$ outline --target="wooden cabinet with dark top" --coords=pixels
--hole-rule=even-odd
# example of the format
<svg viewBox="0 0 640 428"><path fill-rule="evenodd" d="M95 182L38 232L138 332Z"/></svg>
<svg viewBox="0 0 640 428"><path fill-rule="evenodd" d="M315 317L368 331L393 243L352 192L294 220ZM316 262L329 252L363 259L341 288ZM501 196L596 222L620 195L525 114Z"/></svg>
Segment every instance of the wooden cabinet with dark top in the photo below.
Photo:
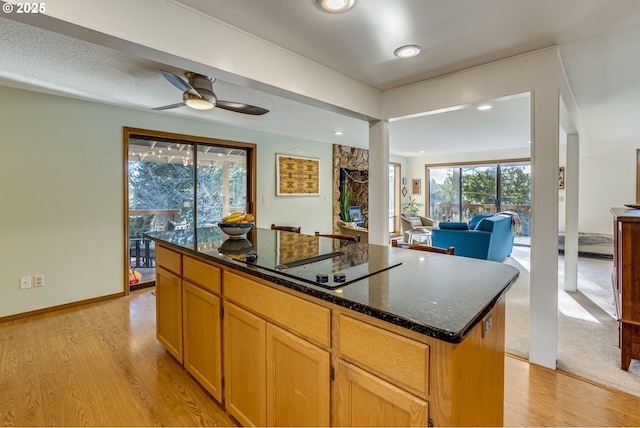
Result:
<svg viewBox="0 0 640 428"><path fill-rule="evenodd" d="M157 290L158 336L169 350L183 357L178 360L224 407L242 426L503 426L505 307L504 295L518 275L516 268L491 262L430 253L418 255L414 252L352 242L350 249L360 260L391 259L403 261L399 266L334 289L326 289L219 254L208 244L223 239L221 230L201 230L198 237L206 251L198 251L182 232L158 232L162 237L148 235L157 242L158 265ZM257 228L252 239L264 263L278 259L270 251L280 232ZM303 243L309 240L315 253L322 238L291 233Z"/></svg>
<svg viewBox="0 0 640 428"><path fill-rule="evenodd" d="M632 359L640 359L640 210L620 208L613 208L611 211L613 215L614 249L614 265L612 275L612 280L616 312L619 323L619 342L621 350L621 366L622 370L628 370Z"/></svg>

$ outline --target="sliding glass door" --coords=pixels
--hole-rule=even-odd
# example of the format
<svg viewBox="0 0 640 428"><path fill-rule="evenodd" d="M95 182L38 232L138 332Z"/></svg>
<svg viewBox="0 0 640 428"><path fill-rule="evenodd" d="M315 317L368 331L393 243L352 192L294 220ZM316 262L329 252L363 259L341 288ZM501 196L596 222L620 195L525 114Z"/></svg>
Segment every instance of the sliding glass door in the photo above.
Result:
<svg viewBox="0 0 640 428"><path fill-rule="evenodd" d="M127 170L127 219L128 229L127 240L129 283L133 286L155 281L155 252L154 243L143 236L146 231L181 230L189 231L197 227L215 226L221 217L235 211L253 212L255 196L254 184L255 145L222 141L142 130L133 130L124 137L128 155Z"/></svg>
<svg viewBox="0 0 640 428"><path fill-rule="evenodd" d="M518 214L522 224L521 236L529 236L531 188L531 169L529 160L500 161L472 164L448 165L435 165L427 166L427 176L429 201L428 206L430 217L440 221L461 221L468 222L473 215L480 213L492 214L504 211L510 211Z"/></svg>

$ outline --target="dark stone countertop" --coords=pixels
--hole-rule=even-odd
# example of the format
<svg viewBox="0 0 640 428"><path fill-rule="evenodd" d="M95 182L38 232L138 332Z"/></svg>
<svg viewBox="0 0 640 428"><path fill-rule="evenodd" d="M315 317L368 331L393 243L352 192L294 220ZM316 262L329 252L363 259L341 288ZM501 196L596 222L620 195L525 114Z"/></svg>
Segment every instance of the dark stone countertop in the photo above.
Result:
<svg viewBox="0 0 640 428"><path fill-rule="evenodd" d="M516 268L500 263L391 247L342 241L327 238L254 228L247 235L246 240L232 241L217 226L188 231L148 232L145 236L161 244L257 277L314 297L447 342L459 343L492 308L516 280L519 272ZM274 265L292 258L298 259L328 252L328 249L345 253L341 258L365 264L356 267L400 264L338 288L328 289L277 271ZM239 261L218 251L221 247L233 254L237 246L258 254L255 262ZM331 260L306 265L297 270L311 269ZM344 272L351 273L349 267Z"/></svg>

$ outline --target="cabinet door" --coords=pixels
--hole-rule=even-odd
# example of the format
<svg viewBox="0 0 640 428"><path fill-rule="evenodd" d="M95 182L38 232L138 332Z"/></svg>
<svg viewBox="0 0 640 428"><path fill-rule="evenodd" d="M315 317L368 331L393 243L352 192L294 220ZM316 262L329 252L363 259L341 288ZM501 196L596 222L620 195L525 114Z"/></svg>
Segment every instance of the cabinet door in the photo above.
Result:
<svg viewBox="0 0 640 428"><path fill-rule="evenodd" d="M267 426L330 426L330 356L328 352L272 324L267 324Z"/></svg>
<svg viewBox="0 0 640 428"><path fill-rule="evenodd" d="M224 338L225 408L244 426L266 426L266 321L226 301L224 308L223 328Z"/></svg>
<svg viewBox="0 0 640 428"><path fill-rule="evenodd" d="M156 268L156 320L157 338L174 357L181 363L183 362L182 307L182 289L180 277L160 267Z"/></svg>
<svg viewBox="0 0 640 428"><path fill-rule="evenodd" d="M339 361L336 376L337 395L335 402L335 426L428 426L428 403L365 371L343 361Z"/></svg>
<svg viewBox="0 0 640 428"><path fill-rule="evenodd" d="M220 298L194 285L187 281L183 281L183 318L184 340L184 366L202 386L210 392L215 399L221 402L222 396L221 339L220 306Z"/></svg>

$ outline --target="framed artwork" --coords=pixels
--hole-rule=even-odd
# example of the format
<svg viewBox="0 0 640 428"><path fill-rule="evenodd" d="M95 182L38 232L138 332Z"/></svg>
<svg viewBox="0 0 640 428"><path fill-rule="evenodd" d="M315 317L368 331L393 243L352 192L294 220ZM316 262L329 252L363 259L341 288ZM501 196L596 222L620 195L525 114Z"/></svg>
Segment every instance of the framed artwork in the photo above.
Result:
<svg viewBox="0 0 640 428"><path fill-rule="evenodd" d="M565 168L563 167L559 167L559 177L558 188L561 189L565 189Z"/></svg>
<svg viewBox="0 0 640 428"><path fill-rule="evenodd" d="M276 195L281 196L320 195L319 185L320 171L320 160L316 158L310 158L280 154L276 154Z"/></svg>
<svg viewBox="0 0 640 428"><path fill-rule="evenodd" d="M412 194L421 194L421 179L412 179Z"/></svg>

